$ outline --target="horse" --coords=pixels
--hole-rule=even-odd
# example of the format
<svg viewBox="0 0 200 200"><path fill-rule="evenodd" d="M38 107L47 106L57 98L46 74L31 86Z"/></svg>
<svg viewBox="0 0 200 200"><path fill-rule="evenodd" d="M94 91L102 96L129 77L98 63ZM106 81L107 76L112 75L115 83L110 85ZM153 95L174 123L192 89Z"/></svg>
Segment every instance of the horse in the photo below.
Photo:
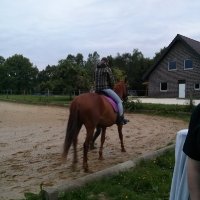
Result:
<svg viewBox="0 0 200 200"><path fill-rule="evenodd" d="M118 113L114 111L113 107L107 99L105 95L100 94L96 93L84 93L75 97L72 101L70 105L69 111L70 111L66 132L63 149L62 158L65 159L67 158L68 152L73 142L73 146L74 152L73 159L72 163L74 167L78 161L77 156L77 147L78 135L83 124L86 129L86 137L83 146L83 168L85 172L89 172L88 161L88 156L87 156L91 142L93 139L93 134L96 129L102 131L101 136L101 142L99 150L99 159L102 160L103 158L103 145L105 140L106 128L116 124ZM116 83L113 89L119 96L123 101L126 101L128 96L126 79ZM117 124L119 137L121 144L121 151L126 152L124 147L122 129L123 125Z"/></svg>

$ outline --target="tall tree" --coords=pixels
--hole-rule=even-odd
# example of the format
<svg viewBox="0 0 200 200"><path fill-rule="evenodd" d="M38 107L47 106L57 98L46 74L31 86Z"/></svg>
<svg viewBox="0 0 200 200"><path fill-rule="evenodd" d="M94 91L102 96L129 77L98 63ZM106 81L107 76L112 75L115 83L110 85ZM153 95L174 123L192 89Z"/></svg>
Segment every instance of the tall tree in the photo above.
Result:
<svg viewBox="0 0 200 200"><path fill-rule="evenodd" d="M87 72L89 80L90 83L92 84L94 80L93 79L95 69L100 60L100 56L96 51L92 54L89 54L85 65Z"/></svg>
<svg viewBox="0 0 200 200"><path fill-rule="evenodd" d="M5 58L2 56L0 56L0 65L3 65L5 61Z"/></svg>
<svg viewBox="0 0 200 200"><path fill-rule="evenodd" d="M6 75L8 86L7 84L7 89L11 89L17 93L28 92L36 86L37 80L38 71L37 67L33 67L33 66L32 62L31 64L28 58L24 57L21 55L16 54L11 57L7 58L4 64L5 68L7 74Z"/></svg>
<svg viewBox="0 0 200 200"><path fill-rule="evenodd" d="M4 92L2 91L5 90L7 83L7 75L4 63L5 63L5 58L1 56L0 57L0 92Z"/></svg>
<svg viewBox="0 0 200 200"><path fill-rule="evenodd" d="M81 67L84 67L85 64L83 55L80 53L78 53L75 58L77 65Z"/></svg>
<svg viewBox="0 0 200 200"><path fill-rule="evenodd" d="M154 62L158 61L158 60L165 51L167 48L165 47L163 48L161 48L159 52L156 52L154 58L153 56L153 60Z"/></svg>

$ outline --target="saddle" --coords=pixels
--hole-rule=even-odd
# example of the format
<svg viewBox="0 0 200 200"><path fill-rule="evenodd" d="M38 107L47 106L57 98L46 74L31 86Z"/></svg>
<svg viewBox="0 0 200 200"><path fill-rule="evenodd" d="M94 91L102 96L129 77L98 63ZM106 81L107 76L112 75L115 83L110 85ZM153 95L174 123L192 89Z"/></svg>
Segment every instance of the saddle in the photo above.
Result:
<svg viewBox="0 0 200 200"><path fill-rule="evenodd" d="M117 124L123 125L128 124L126 123L130 121L126 119L125 120L123 115L121 116L119 116L119 112L118 107L115 101L109 96L104 92L103 91L99 92L96 91L94 92L100 95L103 95L111 105L115 113L116 111L117 115L116 124Z"/></svg>
<svg viewBox="0 0 200 200"><path fill-rule="evenodd" d="M109 102L112 106L114 110L114 111L118 113L118 108L116 102L110 97L104 95Z"/></svg>
<svg viewBox="0 0 200 200"><path fill-rule="evenodd" d="M118 112L118 108L116 102L109 96L104 92L103 91L99 92L94 92L100 95L103 95L111 105L113 109L117 114Z"/></svg>

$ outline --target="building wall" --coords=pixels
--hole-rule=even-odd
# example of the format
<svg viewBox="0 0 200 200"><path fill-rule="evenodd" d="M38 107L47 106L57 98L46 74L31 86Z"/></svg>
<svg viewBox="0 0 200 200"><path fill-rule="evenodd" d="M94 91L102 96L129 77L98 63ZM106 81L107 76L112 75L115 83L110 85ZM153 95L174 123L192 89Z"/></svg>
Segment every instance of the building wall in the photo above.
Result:
<svg viewBox="0 0 200 200"><path fill-rule="evenodd" d="M179 97L179 80L184 81L185 81L185 86L186 86L185 90L186 92L184 97L189 98L191 94L194 98L200 98L200 90L194 90L194 83L199 83L200 85L200 59L197 55L181 42L176 42L172 47L171 49L165 56L150 75L149 77L148 96L152 97L156 97L177 98ZM193 62L193 69L189 69L185 70L184 67L184 60L185 60L190 58ZM169 71L168 68L168 62L170 61L176 61L176 70ZM168 87L167 91L160 91L160 83L162 82L167 82Z"/></svg>

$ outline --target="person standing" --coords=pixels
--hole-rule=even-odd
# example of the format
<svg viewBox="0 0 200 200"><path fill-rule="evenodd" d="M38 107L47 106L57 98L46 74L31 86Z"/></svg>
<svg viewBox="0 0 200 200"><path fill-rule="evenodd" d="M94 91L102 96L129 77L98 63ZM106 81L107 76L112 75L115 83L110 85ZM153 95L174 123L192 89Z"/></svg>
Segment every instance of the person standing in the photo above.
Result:
<svg viewBox="0 0 200 200"><path fill-rule="evenodd" d="M191 116L189 125L188 132L183 148L183 152L187 155L187 169L188 185L189 189L190 197L191 200L200 200L200 104L198 104L193 111Z"/></svg>

